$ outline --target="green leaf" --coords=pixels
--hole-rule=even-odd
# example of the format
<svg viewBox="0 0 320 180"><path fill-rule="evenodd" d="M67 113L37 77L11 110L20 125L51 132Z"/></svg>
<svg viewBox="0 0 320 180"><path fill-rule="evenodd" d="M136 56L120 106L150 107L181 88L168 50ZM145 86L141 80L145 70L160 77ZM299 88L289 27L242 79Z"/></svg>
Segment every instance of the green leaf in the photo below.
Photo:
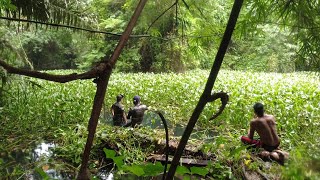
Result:
<svg viewBox="0 0 320 180"><path fill-rule="evenodd" d="M123 161L124 157L122 156L116 156L118 157L114 157L112 158L114 162L119 169L121 169L124 163Z"/></svg>
<svg viewBox="0 0 320 180"><path fill-rule="evenodd" d="M44 170L38 167L34 169L36 170L35 171L43 178L41 179L48 180L50 179L48 175L43 171Z"/></svg>
<svg viewBox="0 0 320 180"><path fill-rule="evenodd" d="M111 158L111 160L114 156L115 158L116 152L114 150L110 150L110 149L103 148L103 150L105 153L107 158Z"/></svg>
<svg viewBox="0 0 320 180"><path fill-rule="evenodd" d="M184 180L191 180L191 178L188 174L188 176L184 176L183 179Z"/></svg>
<svg viewBox="0 0 320 180"><path fill-rule="evenodd" d="M145 174L145 173L142 167L138 165L133 165L131 166L123 166L123 169L127 170L134 174L138 176L141 176Z"/></svg>
<svg viewBox="0 0 320 180"><path fill-rule="evenodd" d="M159 162L154 163L156 164L151 163L147 163L143 168L145 172L145 176L154 176L158 175L164 171L164 166Z"/></svg>
<svg viewBox="0 0 320 180"><path fill-rule="evenodd" d="M207 171L209 170L203 167L191 167L190 169L192 174L197 174L203 176L204 176L210 172Z"/></svg>
<svg viewBox="0 0 320 180"><path fill-rule="evenodd" d="M247 148L247 146L241 146L231 151L229 156L233 156L239 153L243 150Z"/></svg>
<svg viewBox="0 0 320 180"><path fill-rule="evenodd" d="M182 175L186 174L190 174L190 173L189 169L184 166L178 166L176 172L178 174Z"/></svg>

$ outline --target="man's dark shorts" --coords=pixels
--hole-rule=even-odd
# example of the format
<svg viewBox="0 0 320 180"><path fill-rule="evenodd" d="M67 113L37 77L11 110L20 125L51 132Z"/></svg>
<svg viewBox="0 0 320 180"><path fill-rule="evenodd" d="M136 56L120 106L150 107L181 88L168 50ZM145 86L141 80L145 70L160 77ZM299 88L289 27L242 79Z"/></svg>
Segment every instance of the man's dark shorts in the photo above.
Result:
<svg viewBox="0 0 320 180"><path fill-rule="evenodd" d="M279 147L280 143L278 145L272 146L267 145L263 144L260 140L250 139L249 137L243 136L242 135L241 140L244 144L252 145L252 147L257 148L263 148L267 151L271 152Z"/></svg>

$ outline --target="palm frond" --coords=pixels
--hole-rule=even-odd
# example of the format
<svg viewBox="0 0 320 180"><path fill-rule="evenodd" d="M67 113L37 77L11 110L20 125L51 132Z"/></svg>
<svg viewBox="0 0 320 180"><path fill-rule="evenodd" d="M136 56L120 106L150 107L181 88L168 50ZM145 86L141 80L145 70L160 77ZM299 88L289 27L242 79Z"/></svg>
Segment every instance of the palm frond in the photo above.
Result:
<svg viewBox="0 0 320 180"><path fill-rule="evenodd" d="M48 25L53 24L65 25L70 26L81 28L92 29L98 29L95 27L96 21L95 16L91 14L85 13L85 4L81 4L77 1L72 0L67 2L59 0L36 0L38 1L30 0L12 0L10 6L8 5L0 7L0 13L2 17L6 16L5 17L19 20L20 19L30 24L34 22L48 23Z"/></svg>

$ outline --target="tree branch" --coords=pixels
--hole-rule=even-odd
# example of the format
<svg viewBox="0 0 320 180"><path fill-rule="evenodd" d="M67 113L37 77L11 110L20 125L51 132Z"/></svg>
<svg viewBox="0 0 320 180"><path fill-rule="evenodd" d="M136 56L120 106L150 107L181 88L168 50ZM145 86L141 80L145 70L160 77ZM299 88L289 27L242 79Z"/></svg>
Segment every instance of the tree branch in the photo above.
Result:
<svg viewBox="0 0 320 180"><path fill-rule="evenodd" d="M148 32L155 22L161 18L164 14L177 4L177 1L170 6L170 7L165 10L151 23L146 31L147 32Z"/></svg>
<svg viewBox="0 0 320 180"><path fill-rule="evenodd" d="M46 80L51 81L62 83L70 82L71 81L81 79L89 79L97 77L100 74L110 65L106 63L100 63L89 71L80 74L74 73L67 75L55 75L41 72L32 70L29 70L17 68L10 65L0 59L0 66L1 66L9 73L21 75L25 75L25 76L37 78Z"/></svg>

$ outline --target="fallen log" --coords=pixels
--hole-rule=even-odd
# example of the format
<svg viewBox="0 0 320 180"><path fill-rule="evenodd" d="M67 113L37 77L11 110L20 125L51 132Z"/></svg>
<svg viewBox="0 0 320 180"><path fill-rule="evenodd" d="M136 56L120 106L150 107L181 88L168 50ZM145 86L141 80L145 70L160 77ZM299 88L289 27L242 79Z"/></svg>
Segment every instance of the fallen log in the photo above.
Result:
<svg viewBox="0 0 320 180"><path fill-rule="evenodd" d="M196 159L186 158L183 157L180 159L180 163L187 166L207 166L209 161L207 160ZM151 154L147 159L148 161L152 161L153 162L158 161L164 163L166 162L165 155L161 154ZM173 158L171 157L169 157L168 163L170 164Z"/></svg>

